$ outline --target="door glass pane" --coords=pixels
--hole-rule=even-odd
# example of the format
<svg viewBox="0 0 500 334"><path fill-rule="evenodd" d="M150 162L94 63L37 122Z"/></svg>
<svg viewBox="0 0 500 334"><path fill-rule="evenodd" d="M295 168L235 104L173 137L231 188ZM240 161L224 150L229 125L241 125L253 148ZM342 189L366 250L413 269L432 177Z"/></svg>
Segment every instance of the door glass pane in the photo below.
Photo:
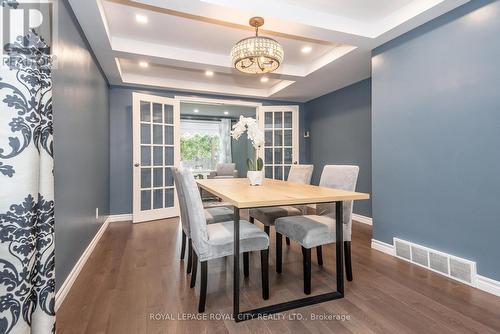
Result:
<svg viewBox="0 0 500 334"><path fill-rule="evenodd" d="M272 128L273 126L273 121L272 117L273 113L271 112L265 112L265 118L264 120L265 128Z"/></svg>
<svg viewBox="0 0 500 334"><path fill-rule="evenodd" d="M163 208L163 189L156 189L152 191L154 195L153 198L153 209L158 209Z"/></svg>
<svg viewBox="0 0 500 334"><path fill-rule="evenodd" d="M169 188L165 189L165 206L166 208L173 207L174 205L174 189L172 188Z"/></svg>
<svg viewBox="0 0 500 334"><path fill-rule="evenodd" d="M151 142L151 126L148 124L141 124L141 144L150 144Z"/></svg>
<svg viewBox="0 0 500 334"><path fill-rule="evenodd" d="M150 166L151 164L151 147L149 146L141 146L141 165L144 166Z"/></svg>
<svg viewBox="0 0 500 334"><path fill-rule="evenodd" d="M265 166L265 177L267 178L271 178L272 180L273 176L273 167L271 166Z"/></svg>
<svg viewBox="0 0 500 334"><path fill-rule="evenodd" d="M163 113L162 112L162 105L157 103L153 103L153 122L156 123L163 123L162 117Z"/></svg>
<svg viewBox="0 0 500 334"><path fill-rule="evenodd" d="M151 120L151 114L150 107L150 103L145 101L141 101L140 104L140 118L141 122L150 122Z"/></svg>
<svg viewBox="0 0 500 334"><path fill-rule="evenodd" d="M163 166L163 148L161 147L153 147L153 160L154 166Z"/></svg>
<svg viewBox="0 0 500 334"><path fill-rule="evenodd" d="M274 133L274 146L281 146L283 145L282 138L283 140L282 134L282 130L275 130Z"/></svg>
<svg viewBox="0 0 500 334"><path fill-rule="evenodd" d="M292 148L284 148L284 163L287 164L292 164Z"/></svg>
<svg viewBox="0 0 500 334"><path fill-rule="evenodd" d="M174 183L172 169L170 168L165 168L165 186L170 187L174 186Z"/></svg>
<svg viewBox="0 0 500 334"><path fill-rule="evenodd" d="M150 210L151 208L151 191L149 190L142 190L141 193L141 210Z"/></svg>
<svg viewBox="0 0 500 334"><path fill-rule="evenodd" d="M151 169L149 168L141 168L141 188L150 188L151 186Z"/></svg>
<svg viewBox="0 0 500 334"><path fill-rule="evenodd" d="M163 169L161 168L154 168L153 171L153 186L156 187L163 187Z"/></svg>
<svg viewBox="0 0 500 334"><path fill-rule="evenodd" d="M163 144L163 135L162 126L160 125L153 125L153 144Z"/></svg>
<svg viewBox="0 0 500 334"><path fill-rule="evenodd" d="M292 112L285 112L284 115L284 128L292 128Z"/></svg>
<svg viewBox="0 0 500 334"><path fill-rule="evenodd" d="M165 126L165 144L168 145L173 145L174 143L174 130L173 126Z"/></svg>
<svg viewBox="0 0 500 334"><path fill-rule="evenodd" d="M275 112L274 115L274 128L282 128L283 126L283 113L281 112Z"/></svg>
<svg viewBox="0 0 500 334"><path fill-rule="evenodd" d="M266 130L265 133L265 146L272 146L273 144L273 131L271 130Z"/></svg>
<svg viewBox="0 0 500 334"><path fill-rule="evenodd" d="M168 166L173 166L174 164L174 148L172 147L166 147L165 150L165 159L166 157L165 165Z"/></svg>
<svg viewBox="0 0 500 334"><path fill-rule="evenodd" d="M288 180L288 176L290 171L291 166L285 166L284 169L284 174L285 178L283 179Z"/></svg>
<svg viewBox="0 0 500 334"><path fill-rule="evenodd" d="M283 178L283 166L275 166L274 168L275 176L274 178L278 180L282 180Z"/></svg>
<svg viewBox="0 0 500 334"><path fill-rule="evenodd" d="M277 164L281 164L282 162L282 149L280 148L278 148L274 150L274 163Z"/></svg>
<svg viewBox="0 0 500 334"><path fill-rule="evenodd" d="M273 164L273 149L271 148L266 148L265 151L265 161L263 161L267 164Z"/></svg>
<svg viewBox="0 0 500 334"><path fill-rule="evenodd" d="M292 146L292 130L284 130L284 146Z"/></svg>
<svg viewBox="0 0 500 334"><path fill-rule="evenodd" d="M164 105L165 120L163 121L167 124L173 124L173 106L171 105Z"/></svg>

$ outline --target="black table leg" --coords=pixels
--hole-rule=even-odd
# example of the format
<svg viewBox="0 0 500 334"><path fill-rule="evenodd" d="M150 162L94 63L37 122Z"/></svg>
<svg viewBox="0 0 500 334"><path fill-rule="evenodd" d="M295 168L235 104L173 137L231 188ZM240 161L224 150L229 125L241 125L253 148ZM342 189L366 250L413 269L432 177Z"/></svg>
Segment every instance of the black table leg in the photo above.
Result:
<svg viewBox="0 0 500 334"><path fill-rule="evenodd" d="M233 266L233 315L235 320L238 321L240 320L239 315L240 315L239 311L240 277L239 278L240 270L239 266L240 244L240 215L239 208L234 207L234 217L233 215L234 223L234 238L233 243L234 243Z"/></svg>
<svg viewBox="0 0 500 334"><path fill-rule="evenodd" d="M343 250L343 201L335 202L336 211L335 215L336 231L336 278L337 284L336 291L294 300L287 302L276 304L242 312L239 312L239 210L235 207L234 215L235 219L234 248L234 265L233 306L234 318L236 322L252 319L259 316L272 314L321 303L342 298L344 297Z"/></svg>

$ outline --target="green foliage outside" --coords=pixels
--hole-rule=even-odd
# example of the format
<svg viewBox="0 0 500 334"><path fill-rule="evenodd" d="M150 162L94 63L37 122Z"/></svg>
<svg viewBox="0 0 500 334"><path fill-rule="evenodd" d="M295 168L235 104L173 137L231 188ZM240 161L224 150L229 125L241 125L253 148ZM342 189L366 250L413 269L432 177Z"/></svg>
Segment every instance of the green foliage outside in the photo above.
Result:
<svg viewBox="0 0 500 334"><path fill-rule="evenodd" d="M189 137L181 137L181 160L194 162L204 160L209 160L215 162L217 158L217 154L219 147L219 136L201 135L197 134Z"/></svg>

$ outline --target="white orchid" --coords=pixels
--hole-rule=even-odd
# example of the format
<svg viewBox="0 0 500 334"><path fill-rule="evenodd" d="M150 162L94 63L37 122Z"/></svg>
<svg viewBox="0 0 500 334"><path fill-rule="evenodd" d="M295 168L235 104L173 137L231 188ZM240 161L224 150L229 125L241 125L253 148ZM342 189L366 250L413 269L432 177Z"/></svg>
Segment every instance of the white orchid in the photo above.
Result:
<svg viewBox="0 0 500 334"><path fill-rule="evenodd" d="M246 130L249 139L250 139L255 150L255 154L257 157L257 151L264 145L265 141L264 133L259 127L257 121L253 118L240 116L239 121L233 126L233 130L231 132L231 136L237 141ZM249 170L262 170L263 165L262 158L257 158L255 163L249 158L247 162Z"/></svg>

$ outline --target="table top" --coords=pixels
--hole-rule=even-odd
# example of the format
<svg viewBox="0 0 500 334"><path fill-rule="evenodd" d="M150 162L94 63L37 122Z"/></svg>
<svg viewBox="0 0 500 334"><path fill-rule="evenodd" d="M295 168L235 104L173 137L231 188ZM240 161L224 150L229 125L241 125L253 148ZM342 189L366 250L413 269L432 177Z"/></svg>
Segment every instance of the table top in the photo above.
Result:
<svg viewBox="0 0 500 334"><path fill-rule="evenodd" d="M234 178L232 179L210 179L196 180L199 187L219 197L224 201L229 203L238 208L251 208L272 206L323 203L330 202L350 200L365 200L370 198L369 194L309 185L293 183L279 180L265 179L261 186L251 186L247 178Z"/></svg>

